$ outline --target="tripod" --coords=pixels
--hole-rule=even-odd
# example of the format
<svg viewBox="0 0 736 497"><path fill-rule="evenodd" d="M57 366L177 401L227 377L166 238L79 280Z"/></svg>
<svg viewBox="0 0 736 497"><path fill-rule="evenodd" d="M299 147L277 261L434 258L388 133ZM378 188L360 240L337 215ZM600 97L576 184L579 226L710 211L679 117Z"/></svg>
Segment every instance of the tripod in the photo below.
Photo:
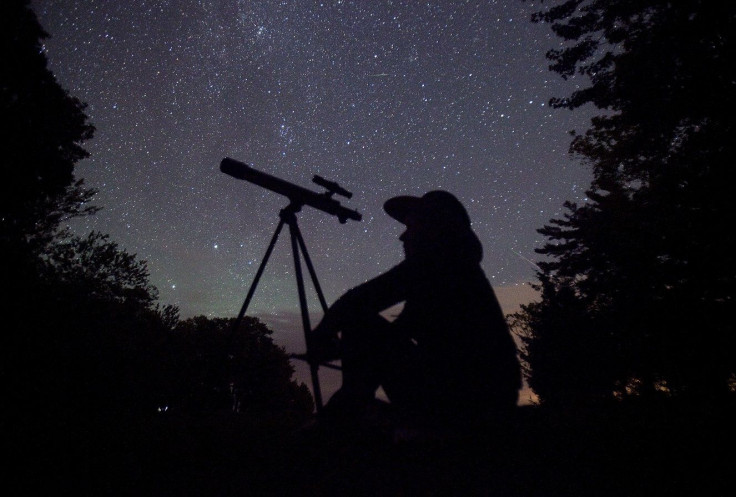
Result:
<svg viewBox="0 0 736 497"><path fill-rule="evenodd" d="M300 211L303 204L292 200L292 202L279 213L280 221L272 238L238 315L233 325L233 333L238 328L247 310L256 288L282 229L285 224L289 227L301 313L307 354L293 354L289 357L307 361L309 365L314 396L317 412L321 411L323 404L318 372L320 366L340 370L340 367L328 362L320 362L313 359L309 353L311 341L311 328L307 305L303 274L302 275L300 250L306 264L323 311L327 311L327 305L304 241L297 223L296 213Z"/></svg>

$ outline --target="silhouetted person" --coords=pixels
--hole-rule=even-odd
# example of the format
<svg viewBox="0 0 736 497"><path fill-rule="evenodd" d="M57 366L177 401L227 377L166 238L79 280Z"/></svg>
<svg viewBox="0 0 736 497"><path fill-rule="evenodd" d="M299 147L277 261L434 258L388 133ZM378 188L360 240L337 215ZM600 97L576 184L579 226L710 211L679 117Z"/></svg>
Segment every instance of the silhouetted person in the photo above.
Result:
<svg viewBox="0 0 736 497"><path fill-rule="evenodd" d="M511 412L516 405L521 381L516 349L494 292L479 264L482 258L482 246L472 229L469 217L464 207L453 195L444 191L432 191L421 197L399 196L386 201L384 209L392 217L407 226L400 238L404 246L405 260L387 272L347 292L332 305L313 332L313 348L318 357L327 351L340 332L339 352L343 369L343 384L324 408L325 416L346 419L358 418L374 400L376 389L382 386L393 406L409 417L426 422L461 426L480 421L492 420ZM392 322L383 319L378 312L405 301L403 312Z"/></svg>

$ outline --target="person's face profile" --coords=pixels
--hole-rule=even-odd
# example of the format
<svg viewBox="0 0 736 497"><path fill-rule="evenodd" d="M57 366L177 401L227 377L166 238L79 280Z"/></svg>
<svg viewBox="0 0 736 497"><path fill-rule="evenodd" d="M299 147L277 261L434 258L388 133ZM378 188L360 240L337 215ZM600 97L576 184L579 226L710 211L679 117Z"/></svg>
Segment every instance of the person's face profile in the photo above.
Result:
<svg viewBox="0 0 736 497"><path fill-rule="evenodd" d="M416 256L423 248L430 244L436 231L425 217L410 212L406 217L405 222L406 228L399 238L402 241L406 258L411 258Z"/></svg>
<svg viewBox="0 0 736 497"><path fill-rule="evenodd" d="M405 257L409 258L416 255L417 237L417 228L416 223L410 221L410 218L408 217L405 224L406 228L400 236L399 239L403 245Z"/></svg>

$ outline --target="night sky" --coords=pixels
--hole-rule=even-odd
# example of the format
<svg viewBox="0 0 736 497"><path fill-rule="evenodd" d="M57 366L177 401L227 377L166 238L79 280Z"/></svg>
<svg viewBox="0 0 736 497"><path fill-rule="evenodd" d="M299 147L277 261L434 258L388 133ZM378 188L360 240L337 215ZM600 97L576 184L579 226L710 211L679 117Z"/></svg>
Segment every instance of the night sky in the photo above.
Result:
<svg viewBox="0 0 736 497"><path fill-rule="evenodd" d="M338 197L344 206L361 211L364 220L340 224L336 218L306 206L298 220L328 304L350 288L392 267L402 259L401 226L383 213L382 203L392 196L444 189L454 193L466 206L485 250L483 266L507 313L533 295L527 283L534 280L535 251L545 240L535 231L561 212L564 200L583 201L590 171L568 155L569 130L586 130L591 112L551 109L548 98L565 95L583 81L565 81L550 71L544 53L560 43L547 26L528 21L535 6L521 1L252 1L36 0L32 4L44 29L52 35L44 44L52 72L70 93L88 104L87 113L98 132L85 146L92 156L78 164L76 174L99 191L95 202L103 211L73 225L81 234L96 229L148 262L152 283L159 289L161 303L178 305L184 318L199 314L228 318L238 312L287 201L285 197L219 172L221 158L230 157L314 191L313 174L335 181L355 194L351 200ZM287 231L283 232L247 314L260 316L275 329L275 341L299 349L298 303L290 245ZM308 293L311 308L320 309L315 295Z"/></svg>

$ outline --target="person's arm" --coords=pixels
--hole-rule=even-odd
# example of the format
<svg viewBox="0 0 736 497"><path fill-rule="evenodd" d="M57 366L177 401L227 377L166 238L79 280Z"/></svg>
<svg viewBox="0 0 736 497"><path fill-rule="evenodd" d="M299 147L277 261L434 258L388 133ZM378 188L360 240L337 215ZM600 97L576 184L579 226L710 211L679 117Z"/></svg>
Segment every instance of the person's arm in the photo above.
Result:
<svg viewBox="0 0 736 497"><path fill-rule="evenodd" d="M405 261L379 276L348 291L335 302L328 310L319 324L313 331L318 336L326 336L336 334L348 323L355 320L359 320L372 316L389 307L406 299L408 283L408 268Z"/></svg>

